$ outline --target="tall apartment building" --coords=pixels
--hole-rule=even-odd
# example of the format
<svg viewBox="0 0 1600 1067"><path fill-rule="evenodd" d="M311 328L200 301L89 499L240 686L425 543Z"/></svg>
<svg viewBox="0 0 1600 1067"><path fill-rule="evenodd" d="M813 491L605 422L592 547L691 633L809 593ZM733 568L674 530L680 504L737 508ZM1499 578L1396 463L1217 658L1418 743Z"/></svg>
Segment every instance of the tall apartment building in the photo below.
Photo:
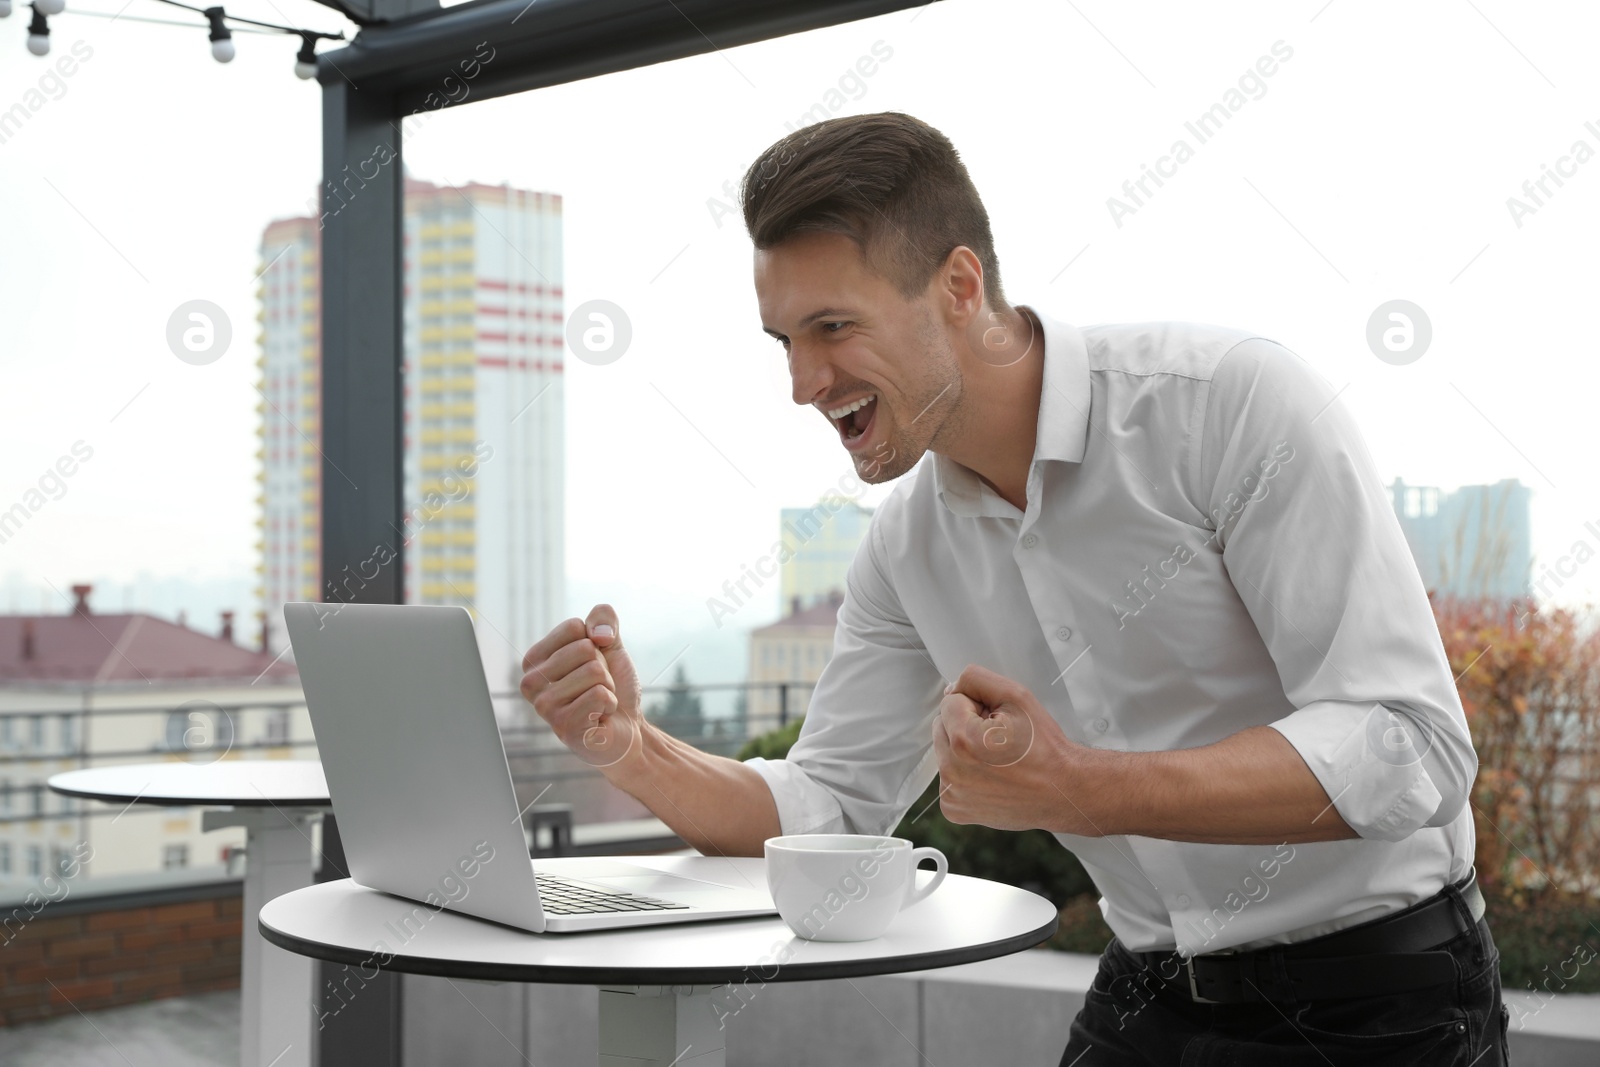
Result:
<svg viewBox="0 0 1600 1067"><path fill-rule="evenodd" d="M260 597L263 605L264 645L277 653L287 642L281 611L282 603L320 599L321 456L320 451L320 230L314 217L277 220L266 228L261 245L263 268L258 289L261 355L256 363L261 370L257 411L261 415L258 482Z"/></svg>
<svg viewBox="0 0 1600 1067"><path fill-rule="evenodd" d="M561 198L557 195L477 184L449 188L407 179L405 208L404 321L404 513L395 537L403 547L403 582L408 603L459 604L472 610L492 690L515 687L523 651L560 619L564 604L564 332ZM328 592L320 568L321 457L314 447L320 402L316 219L275 221L267 230L262 244L263 392L262 596L272 647L282 648L281 604L289 599L322 599Z"/></svg>
<svg viewBox="0 0 1600 1067"><path fill-rule="evenodd" d="M873 510L832 493L810 508L785 508L780 511L780 540L788 554L780 566L780 606L791 610L796 600L804 607L827 601L832 593L844 591L848 568L866 534Z"/></svg>
<svg viewBox="0 0 1600 1067"><path fill-rule="evenodd" d="M1511 478L1492 485L1468 485L1449 492L1433 487L1409 486L1397 478L1389 488L1391 501L1426 588L1433 591L1470 598L1485 597L1508 599L1530 595L1531 561L1530 488Z"/></svg>

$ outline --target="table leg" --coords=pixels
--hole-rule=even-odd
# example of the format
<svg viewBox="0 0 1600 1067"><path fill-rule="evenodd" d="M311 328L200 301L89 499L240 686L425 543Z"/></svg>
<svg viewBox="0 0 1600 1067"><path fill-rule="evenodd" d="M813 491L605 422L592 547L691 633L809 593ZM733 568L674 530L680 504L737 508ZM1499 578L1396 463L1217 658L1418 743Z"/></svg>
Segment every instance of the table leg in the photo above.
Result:
<svg viewBox="0 0 1600 1067"><path fill-rule="evenodd" d="M725 1035L713 1001L714 986L600 986L599 1033L599 1067L725 1067Z"/></svg>
<svg viewBox="0 0 1600 1067"><path fill-rule="evenodd" d="M312 884L310 825L315 813L300 810L249 810L207 811L203 829L242 825L247 829L242 930L240 1067L310 1067L312 1055L313 960L264 942L259 933L256 919L263 904L276 897Z"/></svg>

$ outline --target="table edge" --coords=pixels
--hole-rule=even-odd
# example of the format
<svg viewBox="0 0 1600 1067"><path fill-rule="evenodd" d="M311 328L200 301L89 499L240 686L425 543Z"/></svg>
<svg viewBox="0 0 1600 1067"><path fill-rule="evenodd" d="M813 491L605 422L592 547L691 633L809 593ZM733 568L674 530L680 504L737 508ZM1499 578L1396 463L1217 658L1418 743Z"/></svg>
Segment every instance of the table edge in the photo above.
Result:
<svg viewBox="0 0 1600 1067"><path fill-rule="evenodd" d="M326 797L283 798L245 797L224 798L214 797L181 797L174 795L157 795L143 794L131 797L126 794L107 794L54 786L46 784L51 791L64 796L101 801L107 803L143 804L154 806L193 806L315 808L331 808L331 800Z"/></svg>
<svg viewBox="0 0 1600 1067"><path fill-rule="evenodd" d="M50 791L60 795L109 803L139 803L154 806L193 806L331 808L331 799L326 795L315 795L304 797L271 798L258 793L254 796L241 796L224 799L216 797L198 797L174 794L142 794L112 793L66 787L55 784L54 779L62 776L102 768L76 768L66 771L59 771L47 778L45 784ZM257 761L276 764L317 761ZM112 766L139 766L133 764Z"/></svg>
<svg viewBox="0 0 1600 1067"><path fill-rule="evenodd" d="M546 984L606 985L723 985L751 978L756 962L733 971L727 968L665 967L616 969L452 961L387 952L390 960L378 965L374 951L364 952L287 935L257 919L257 929L264 940L278 947L311 958L339 964L374 967L382 971L474 980ZM862 977L942 968L1004 956L1039 945L1058 932L1060 915L1053 913L1049 922L1033 930L1001 940L937 952L858 960L781 964L772 977L756 977L758 982L807 981ZM581 933L559 935L565 937L583 937Z"/></svg>

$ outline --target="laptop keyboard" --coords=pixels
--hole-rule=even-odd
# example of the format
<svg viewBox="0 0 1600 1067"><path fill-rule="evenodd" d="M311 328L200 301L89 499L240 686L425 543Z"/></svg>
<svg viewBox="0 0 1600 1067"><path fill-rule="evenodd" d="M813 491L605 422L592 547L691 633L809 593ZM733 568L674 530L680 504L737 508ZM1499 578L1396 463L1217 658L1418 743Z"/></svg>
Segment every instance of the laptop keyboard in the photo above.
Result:
<svg viewBox="0 0 1600 1067"><path fill-rule="evenodd" d="M654 911L687 909L691 905L609 889L586 883L570 881L536 872L536 881L543 910L549 914L566 915Z"/></svg>

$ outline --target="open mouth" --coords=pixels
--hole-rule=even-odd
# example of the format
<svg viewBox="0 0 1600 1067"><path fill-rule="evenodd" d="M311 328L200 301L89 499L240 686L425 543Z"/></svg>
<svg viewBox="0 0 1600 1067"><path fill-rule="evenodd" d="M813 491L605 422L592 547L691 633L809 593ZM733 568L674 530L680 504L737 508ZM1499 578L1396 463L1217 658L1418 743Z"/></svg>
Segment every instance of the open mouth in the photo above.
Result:
<svg viewBox="0 0 1600 1067"><path fill-rule="evenodd" d="M847 448L863 442L868 431L873 424L877 409L877 398L875 394L869 395L835 409L825 412L836 425Z"/></svg>

